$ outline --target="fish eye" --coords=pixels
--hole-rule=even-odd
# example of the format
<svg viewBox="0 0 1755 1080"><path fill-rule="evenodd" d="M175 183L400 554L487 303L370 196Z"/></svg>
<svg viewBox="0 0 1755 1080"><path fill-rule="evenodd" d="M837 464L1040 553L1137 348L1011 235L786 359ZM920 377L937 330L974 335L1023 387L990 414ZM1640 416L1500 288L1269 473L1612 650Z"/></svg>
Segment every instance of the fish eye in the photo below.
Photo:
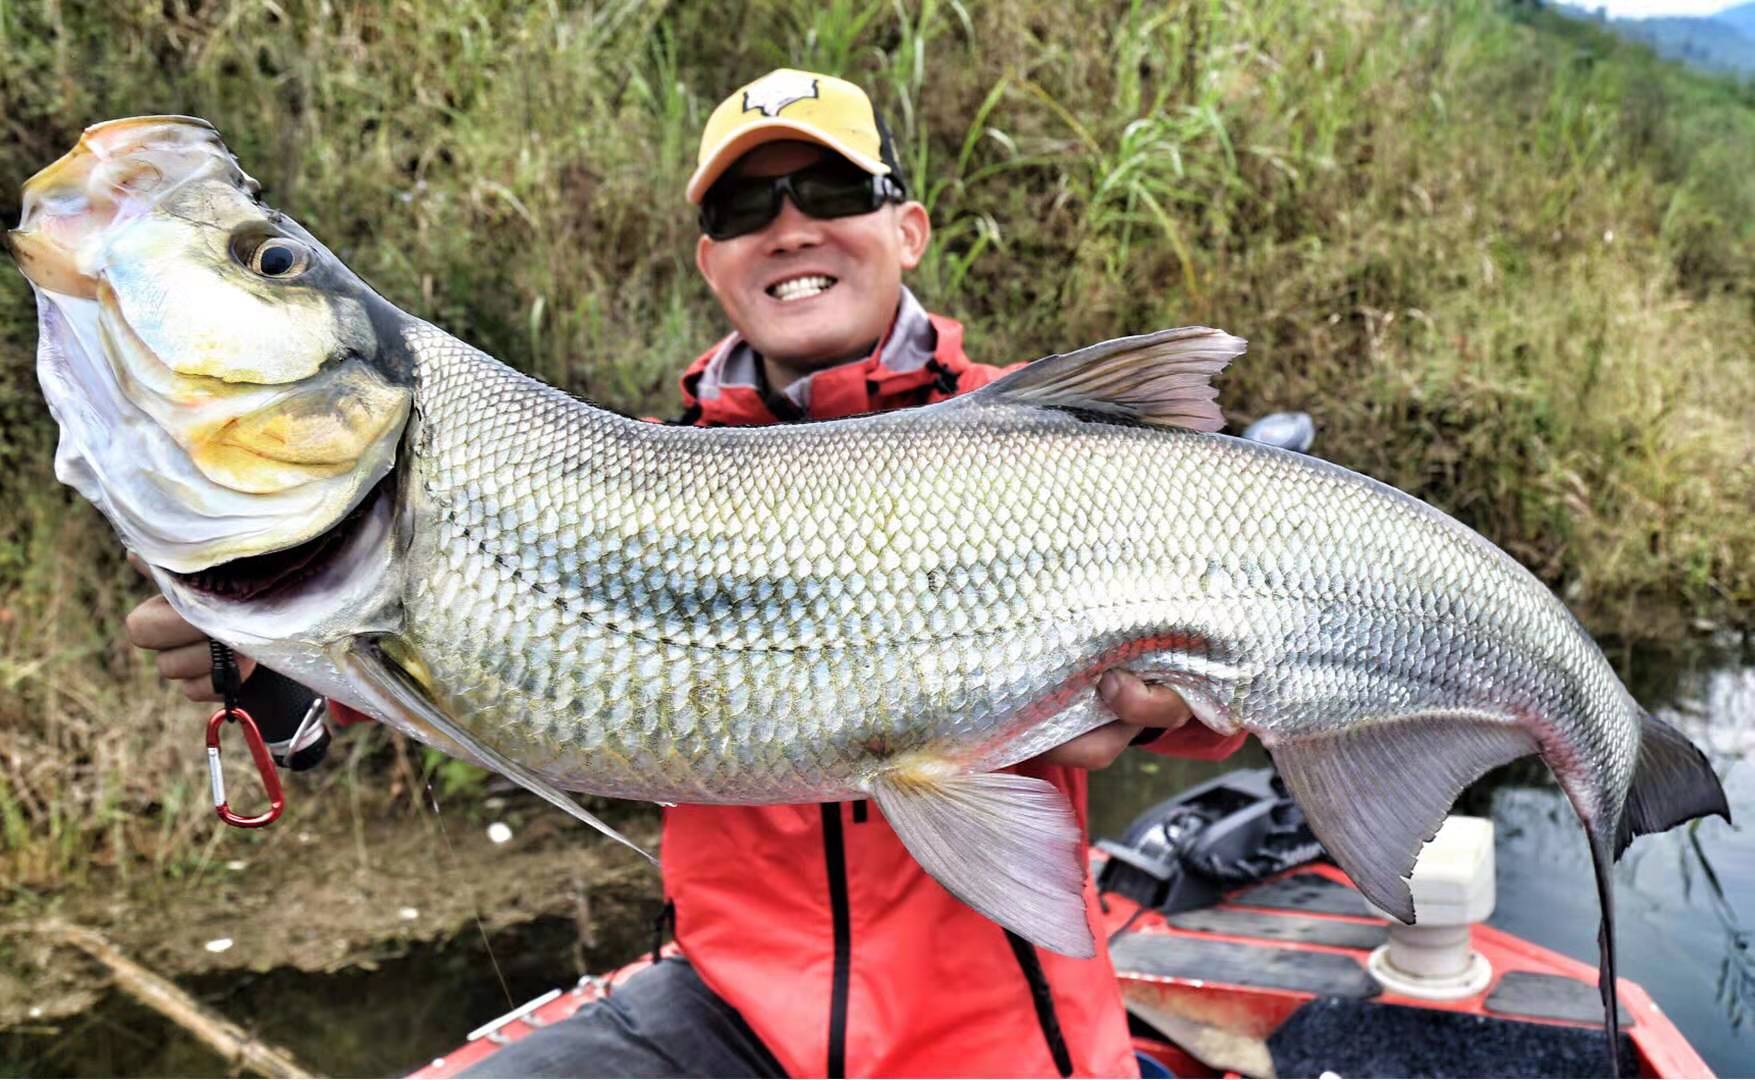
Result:
<svg viewBox="0 0 1755 1080"><path fill-rule="evenodd" d="M285 237L268 237L261 240L250 249L244 261L250 270L265 277L276 278L291 277L303 272L309 264L309 251L302 243Z"/></svg>

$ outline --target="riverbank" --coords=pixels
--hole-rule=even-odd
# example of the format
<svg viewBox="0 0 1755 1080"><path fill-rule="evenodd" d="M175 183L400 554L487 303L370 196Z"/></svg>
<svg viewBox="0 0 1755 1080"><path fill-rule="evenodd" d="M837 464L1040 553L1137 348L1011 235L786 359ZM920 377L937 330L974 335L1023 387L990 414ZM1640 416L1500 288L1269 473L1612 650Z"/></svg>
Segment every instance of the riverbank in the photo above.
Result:
<svg viewBox="0 0 1755 1080"><path fill-rule="evenodd" d="M620 845L598 844L565 815L521 794L489 797L439 811L367 797L350 806L326 805L295 788L285 817L271 829L248 833L212 825L200 864L173 878L96 872L83 888L54 894L14 894L0 928L0 1073L103 1075L105 1053L86 1059L76 1050L92 1040L77 1033L94 1016L140 1015L137 1024L170 1054L162 1059L124 1039L108 1051L129 1060L128 1074L173 1075L202 1061L204 1049L161 1017L121 1003L112 973L76 949L30 928L52 921L97 930L129 959L207 999L217 1013L272 1042L286 1026L327 1024L341 1045L313 1062L310 1035L292 1032L304 1065L322 1072L356 1073L371 1065L413 1067L421 1059L393 1060L400 1042L375 1047L371 1025L314 1001L418 957L457 953L468 958L446 968L448 997L429 998L430 986L380 987L380 992L444 1007L453 1027L509 1007L502 999L565 973L612 968L650 945L662 899L656 869ZM658 816L648 808L625 806L615 818L638 843L656 845ZM235 995L263 981L282 989L244 1006ZM346 1009L379 1008L376 991L349 1002ZM385 1023L405 1007L384 1002Z"/></svg>

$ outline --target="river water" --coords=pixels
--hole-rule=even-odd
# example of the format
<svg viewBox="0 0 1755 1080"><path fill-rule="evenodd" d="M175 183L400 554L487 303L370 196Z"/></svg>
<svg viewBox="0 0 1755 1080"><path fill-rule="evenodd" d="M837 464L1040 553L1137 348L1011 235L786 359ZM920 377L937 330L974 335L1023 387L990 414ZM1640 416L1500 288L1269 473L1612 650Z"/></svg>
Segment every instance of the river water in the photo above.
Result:
<svg viewBox="0 0 1755 1080"><path fill-rule="evenodd" d="M1615 870L1619 975L1642 984L1719 1076L1755 1076L1755 827L1755 695L1755 657L1746 643L1721 641L1713 648L1677 657L1637 653L1614 657L1635 696L1706 749L1726 790L1737 827L1715 819L1636 840ZM1596 966L1598 909L1586 842L1576 816L1545 770L1534 759L1500 770L1464 794L1458 809L1495 820L1498 904L1489 924ZM1092 828L1095 835L1120 836L1134 812L1193 784L1242 765L1267 764L1267 754L1253 744L1224 763L1187 762L1132 754L1092 781Z"/></svg>
<svg viewBox="0 0 1755 1080"><path fill-rule="evenodd" d="M495 933L491 959L475 934L416 949L371 971L320 977L286 970L185 980L190 991L330 1075L390 1075L456 1046L469 1029L504 1010L507 994L519 1002L574 978L563 966L576 930L570 920L551 919ZM1620 973L1644 986L1721 1077L1755 1073L1755 963L1755 830L1713 820L1637 841L1616 869ZM1465 793L1459 808L1494 818L1497 838L1498 902L1491 924L1595 965L1597 908L1584 836L1569 806L1538 763L1524 762L1499 771ZM1748 642L1723 642L1714 650L1669 659L1636 653L1615 657L1636 696L1708 749L1739 821L1755 821L1755 653ZM0 1075L107 1075L156 1076L223 1074L224 1063L138 1005L113 994L87 1013L51 1033L0 1032ZM1095 835L1120 836L1134 812L1229 769L1266 764L1266 753L1253 743L1224 763L1192 762L1131 753L1092 782L1092 825ZM626 933L629 956L640 948L644 934ZM508 983L503 991L493 974L496 961Z"/></svg>

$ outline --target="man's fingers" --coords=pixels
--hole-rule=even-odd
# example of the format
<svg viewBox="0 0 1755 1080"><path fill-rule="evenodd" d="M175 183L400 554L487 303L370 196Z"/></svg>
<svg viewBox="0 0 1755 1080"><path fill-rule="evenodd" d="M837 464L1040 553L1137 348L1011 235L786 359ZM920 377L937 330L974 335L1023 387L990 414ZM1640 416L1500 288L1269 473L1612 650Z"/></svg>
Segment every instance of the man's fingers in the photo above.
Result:
<svg viewBox="0 0 1755 1080"><path fill-rule="evenodd" d="M221 698L214 690L211 677L212 659L208 638L174 611L163 596L155 596L137 605L125 620L127 638L134 646L158 652L154 665L161 677L168 681L179 683L184 695L195 701L217 701ZM241 679L248 679L256 665L254 660L241 654L235 654Z"/></svg>
<svg viewBox="0 0 1755 1080"><path fill-rule="evenodd" d="M138 555L131 551L126 556L128 563L142 575L150 578L150 570L148 564Z"/></svg>
<svg viewBox="0 0 1755 1080"><path fill-rule="evenodd" d="M187 645L160 651L156 659L156 666L160 676L168 680L180 680L195 679L211 675L212 662L210 649L204 641L200 644Z"/></svg>
<svg viewBox="0 0 1755 1080"><path fill-rule="evenodd" d="M181 690L190 701L219 703L222 697L214 690L210 675L194 679L185 680L181 682Z"/></svg>
<svg viewBox="0 0 1755 1080"><path fill-rule="evenodd" d="M1082 768L1089 770L1105 768L1115 760L1141 731L1140 727L1119 721L1115 721L1076 737L1042 754L1036 760L1042 763Z"/></svg>
<svg viewBox="0 0 1755 1080"><path fill-rule="evenodd" d="M186 697L193 701L204 702L221 702L222 696L213 688L210 655L203 646L202 651L204 658L202 672L198 676L186 677L167 676L168 680L178 682L179 687ZM239 653L236 657L240 672L240 681L247 680L257 663Z"/></svg>
<svg viewBox="0 0 1755 1080"><path fill-rule="evenodd" d="M125 626L128 640L137 647L156 650L173 649L187 645L205 642L205 635L178 615L162 595L156 595L136 606L126 617Z"/></svg>
<svg viewBox="0 0 1755 1080"><path fill-rule="evenodd" d="M1104 674L1098 685L1098 694L1101 700L1113 710L1119 719L1136 726L1170 729L1179 728L1193 716L1191 711L1178 693L1169 687L1147 683L1129 672L1113 669Z"/></svg>

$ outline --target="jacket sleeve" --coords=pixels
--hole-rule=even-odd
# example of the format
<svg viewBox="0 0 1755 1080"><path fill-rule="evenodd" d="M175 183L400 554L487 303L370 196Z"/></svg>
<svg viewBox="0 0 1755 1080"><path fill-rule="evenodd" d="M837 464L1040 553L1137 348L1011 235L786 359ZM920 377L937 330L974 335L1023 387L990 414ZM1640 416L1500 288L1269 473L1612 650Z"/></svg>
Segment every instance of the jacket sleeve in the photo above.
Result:
<svg viewBox="0 0 1755 1080"><path fill-rule="evenodd" d="M1223 735L1208 728L1197 720L1191 719L1180 727L1166 732L1157 739L1139 744L1139 748L1167 756L1203 760L1220 760L1231 755L1243 744L1247 737L1246 733L1240 731L1232 735Z"/></svg>

